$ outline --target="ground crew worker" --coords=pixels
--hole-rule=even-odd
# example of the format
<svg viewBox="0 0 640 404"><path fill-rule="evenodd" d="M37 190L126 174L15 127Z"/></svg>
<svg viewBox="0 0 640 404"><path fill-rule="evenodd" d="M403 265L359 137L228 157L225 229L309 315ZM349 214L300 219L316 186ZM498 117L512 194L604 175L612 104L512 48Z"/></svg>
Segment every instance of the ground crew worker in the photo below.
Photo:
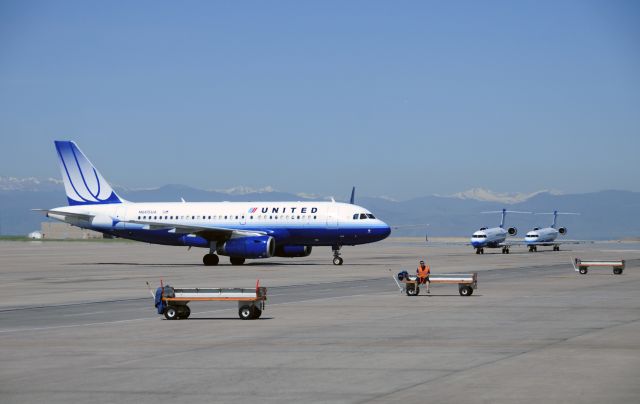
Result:
<svg viewBox="0 0 640 404"><path fill-rule="evenodd" d="M429 278L430 272L430 266L426 265L425 266L425 262L421 260L417 269L418 281L418 285L421 284L427 284L427 293L430 293L430 282Z"/></svg>

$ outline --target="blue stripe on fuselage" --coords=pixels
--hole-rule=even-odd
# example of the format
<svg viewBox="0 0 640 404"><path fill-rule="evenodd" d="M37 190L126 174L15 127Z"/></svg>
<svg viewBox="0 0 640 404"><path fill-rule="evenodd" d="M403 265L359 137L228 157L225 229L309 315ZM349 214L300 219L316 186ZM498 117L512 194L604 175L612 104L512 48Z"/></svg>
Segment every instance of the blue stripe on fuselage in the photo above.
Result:
<svg viewBox="0 0 640 404"><path fill-rule="evenodd" d="M267 228L238 225L239 226L226 226L226 228L247 231L257 231L264 232L273 237L278 245L290 244L295 245L330 246L338 244L343 245L354 245L370 243L382 240L390 234L390 228L386 226L374 227L342 227L338 228L316 227L271 227ZM183 233L169 232L170 228L159 230L145 230L141 224L133 227L129 224L119 223L115 228L107 230L103 229L93 229L123 238L157 244L183 246L209 247L209 242L200 236L190 237Z"/></svg>

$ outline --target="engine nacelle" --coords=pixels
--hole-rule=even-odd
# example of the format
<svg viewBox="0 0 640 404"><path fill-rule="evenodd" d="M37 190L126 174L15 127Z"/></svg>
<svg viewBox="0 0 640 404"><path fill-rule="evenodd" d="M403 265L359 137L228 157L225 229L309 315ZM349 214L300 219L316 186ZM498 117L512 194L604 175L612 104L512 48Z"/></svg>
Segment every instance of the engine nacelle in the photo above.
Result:
<svg viewBox="0 0 640 404"><path fill-rule="evenodd" d="M509 227L507 231L510 236L514 236L517 235L518 231L517 228L513 227Z"/></svg>
<svg viewBox="0 0 640 404"><path fill-rule="evenodd" d="M283 245L277 247L275 251L275 256L282 257L305 257L310 255L312 250L312 246L296 245Z"/></svg>
<svg viewBox="0 0 640 404"><path fill-rule="evenodd" d="M560 227L558 230L558 231L561 235L565 235L567 232L567 228L563 227Z"/></svg>
<svg viewBox="0 0 640 404"><path fill-rule="evenodd" d="M258 236L254 237L243 237L230 239L217 248L217 254L234 257L251 258L268 258L273 256L275 252L275 242L272 236Z"/></svg>

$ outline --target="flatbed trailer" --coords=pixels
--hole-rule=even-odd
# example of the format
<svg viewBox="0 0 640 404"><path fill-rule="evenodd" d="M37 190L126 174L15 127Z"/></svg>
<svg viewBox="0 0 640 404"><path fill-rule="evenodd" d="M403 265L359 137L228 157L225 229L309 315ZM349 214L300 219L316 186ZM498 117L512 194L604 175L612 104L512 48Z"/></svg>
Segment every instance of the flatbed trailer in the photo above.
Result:
<svg viewBox="0 0 640 404"><path fill-rule="evenodd" d="M619 275L622 274L625 268L625 260L582 260L576 257L572 263L575 271L583 275L588 273L588 268L593 267L613 267L613 274Z"/></svg>
<svg viewBox="0 0 640 404"><path fill-rule="evenodd" d="M265 308L265 303L267 299L267 287L260 287L257 283L256 288L174 288L170 286L162 286L157 289L154 297L158 314L163 314L167 320L184 319L188 319L191 313L188 303L194 301L234 301L238 302L238 314L240 318L244 320L251 319L259 319Z"/></svg>
<svg viewBox="0 0 640 404"><path fill-rule="evenodd" d="M468 274L430 274L429 279L431 285L438 284L457 284L460 296L471 296L477 287L477 272ZM411 275L406 272L408 271L402 271L393 278L401 292L405 292L407 296L416 296L420 293L420 288L418 284L418 279L417 275Z"/></svg>

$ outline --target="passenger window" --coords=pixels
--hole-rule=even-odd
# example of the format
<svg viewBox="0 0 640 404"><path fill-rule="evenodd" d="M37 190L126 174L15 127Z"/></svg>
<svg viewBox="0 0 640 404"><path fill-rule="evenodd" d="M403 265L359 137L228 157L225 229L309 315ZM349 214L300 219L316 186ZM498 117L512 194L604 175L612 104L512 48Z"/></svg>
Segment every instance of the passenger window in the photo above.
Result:
<svg viewBox="0 0 640 404"><path fill-rule="evenodd" d="M316 218L316 216L313 216L314 221Z"/></svg>
<svg viewBox="0 0 640 404"><path fill-rule="evenodd" d="M297 219L300 219L300 216L298 214Z"/></svg>

